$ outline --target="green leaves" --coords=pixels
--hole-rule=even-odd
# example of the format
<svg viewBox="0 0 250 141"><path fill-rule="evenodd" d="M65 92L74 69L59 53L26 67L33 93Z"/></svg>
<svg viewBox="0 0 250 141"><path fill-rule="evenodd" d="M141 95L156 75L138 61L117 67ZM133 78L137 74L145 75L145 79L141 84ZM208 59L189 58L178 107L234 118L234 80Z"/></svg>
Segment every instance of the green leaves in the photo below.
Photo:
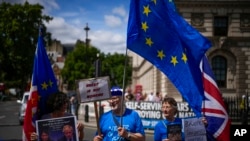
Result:
<svg viewBox="0 0 250 141"><path fill-rule="evenodd" d="M0 16L1 14L0 23L0 45L1 43L0 50L0 73L5 74L0 76L0 81L8 82L15 81L19 80L20 85L26 85L27 80L31 78L32 71L35 51L38 37L38 29L39 25L43 25L46 32L46 28L43 23L49 21L53 18L46 15L42 15L43 7L38 4L32 5L27 2L24 4L11 4L4 2L0 4Z"/></svg>

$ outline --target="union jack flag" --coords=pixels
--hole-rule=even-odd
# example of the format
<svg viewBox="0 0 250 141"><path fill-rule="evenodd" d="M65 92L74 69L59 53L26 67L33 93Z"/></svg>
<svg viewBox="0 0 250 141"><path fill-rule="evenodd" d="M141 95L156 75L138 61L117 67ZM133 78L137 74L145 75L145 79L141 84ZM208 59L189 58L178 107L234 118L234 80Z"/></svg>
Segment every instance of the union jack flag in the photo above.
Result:
<svg viewBox="0 0 250 141"><path fill-rule="evenodd" d="M201 65L201 69L203 76L204 93L205 99L203 102L202 111L208 122L207 128L206 128L209 141L214 141L212 140L221 141L230 141L230 126L231 122L229 118L228 114L226 110L226 106L223 100L222 94L221 94L215 81L214 76L209 64L207 57L205 56L202 60Z"/></svg>
<svg viewBox="0 0 250 141"><path fill-rule="evenodd" d="M50 112L50 109L46 108L46 102L49 96L50 95L58 91L56 78L55 77L45 48L44 39L43 41L42 26L39 30L39 34L37 47L36 52L34 59L34 64L33 68L32 81L30 91L30 93L25 114L23 129L23 141L30 141L30 137L32 132L35 132L35 121L39 119L42 115Z"/></svg>

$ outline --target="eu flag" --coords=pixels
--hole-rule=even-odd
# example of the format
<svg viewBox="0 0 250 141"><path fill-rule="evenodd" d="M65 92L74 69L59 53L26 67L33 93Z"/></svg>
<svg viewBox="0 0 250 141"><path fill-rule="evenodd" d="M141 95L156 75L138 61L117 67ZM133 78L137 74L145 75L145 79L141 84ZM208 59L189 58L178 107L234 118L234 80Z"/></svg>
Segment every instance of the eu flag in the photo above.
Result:
<svg viewBox="0 0 250 141"><path fill-rule="evenodd" d="M204 94L202 82L202 76L199 67L200 62L205 53L211 46L210 41L203 36L180 16L176 11L174 3L170 0L131 0L130 5L130 9L127 33L127 48L138 54L153 64L167 76L179 91L183 97L189 104L197 116L201 116L201 105Z"/></svg>
<svg viewBox="0 0 250 141"><path fill-rule="evenodd" d="M30 133L35 132L35 120L39 119L42 115L51 112L46 107L46 102L48 98L48 96L58 91L57 82L55 77L49 60L46 52L43 38L43 34L42 27L41 29L40 27L39 32L38 42L35 55L34 62L31 86L30 91L30 95L27 104L25 115L24 123L23 127L24 131L24 136L23 140L30 140Z"/></svg>

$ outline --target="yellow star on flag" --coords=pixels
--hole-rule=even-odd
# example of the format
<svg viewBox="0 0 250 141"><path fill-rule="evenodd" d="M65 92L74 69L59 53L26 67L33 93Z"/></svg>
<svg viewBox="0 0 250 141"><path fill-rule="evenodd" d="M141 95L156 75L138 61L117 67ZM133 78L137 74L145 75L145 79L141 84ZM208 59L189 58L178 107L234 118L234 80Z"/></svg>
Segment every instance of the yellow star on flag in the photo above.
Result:
<svg viewBox="0 0 250 141"><path fill-rule="evenodd" d="M50 80L49 80L48 84L51 88L53 86L53 82Z"/></svg>
<svg viewBox="0 0 250 141"><path fill-rule="evenodd" d="M150 46L151 47L153 43L151 39L152 38L146 38L146 44Z"/></svg>
<svg viewBox="0 0 250 141"><path fill-rule="evenodd" d="M177 58L176 56L172 56L171 58L171 62L174 66L178 63Z"/></svg>
<svg viewBox="0 0 250 141"><path fill-rule="evenodd" d="M159 57L162 61L163 57L165 57L165 53L164 55L163 50L159 51L157 51L158 53L157 57Z"/></svg>
<svg viewBox="0 0 250 141"><path fill-rule="evenodd" d="M145 23L142 23L142 28L146 33L147 28L148 30L147 22L143 22Z"/></svg>
<svg viewBox="0 0 250 141"><path fill-rule="evenodd" d="M42 85L41 83L42 87L42 89L48 90L47 89L48 86L45 81Z"/></svg>
<svg viewBox="0 0 250 141"><path fill-rule="evenodd" d="M152 0L156 6L156 4L157 0Z"/></svg>
<svg viewBox="0 0 250 141"><path fill-rule="evenodd" d="M151 11L149 8L149 5L147 6L142 7L144 8L143 14L146 14L147 17L148 15Z"/></svg>
<svg viewBox="0 0 250 141"><path fill-rule="evenodd" d="M185 53L182 53L182 58L181 59L186 63L187 62L187 58Z"/></svg>

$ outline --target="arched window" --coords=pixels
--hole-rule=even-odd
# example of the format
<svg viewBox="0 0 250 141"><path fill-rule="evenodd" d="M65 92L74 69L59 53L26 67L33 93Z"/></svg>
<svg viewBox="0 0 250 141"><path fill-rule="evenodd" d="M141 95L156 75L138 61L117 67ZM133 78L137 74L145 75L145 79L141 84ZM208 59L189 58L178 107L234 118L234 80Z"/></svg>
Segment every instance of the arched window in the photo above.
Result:
<svg viewBox="0 0 250 141"><path fill-rule="evenodd" d="M216 56L212 58L212 69L214 73L215 77L218 87L226 87L226 78L227 62L226 58L225 58L222 56Z"/></svg>

